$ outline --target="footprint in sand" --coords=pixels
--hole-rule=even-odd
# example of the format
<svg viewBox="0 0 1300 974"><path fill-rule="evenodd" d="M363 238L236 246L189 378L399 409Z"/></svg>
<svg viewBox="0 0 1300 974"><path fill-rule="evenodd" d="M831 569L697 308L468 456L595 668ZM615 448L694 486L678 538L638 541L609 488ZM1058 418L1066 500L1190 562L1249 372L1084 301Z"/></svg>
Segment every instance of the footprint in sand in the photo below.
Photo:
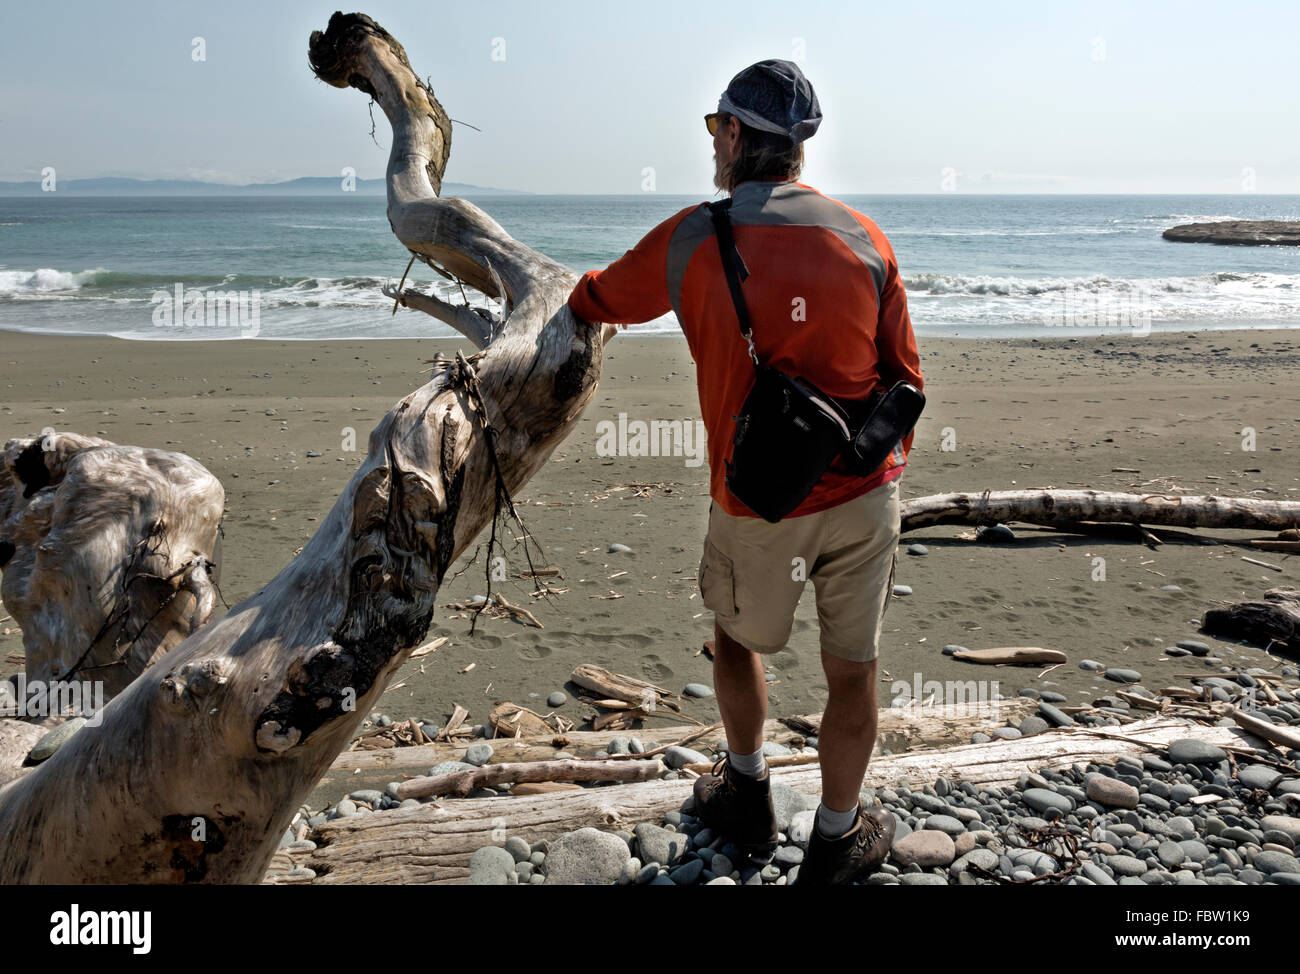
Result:
<svg viewBox="0 0 1300 974"><path fill-rule="evenodd" d="M642 672L649 681L660 683L664 683L670 680L674 675L672 668L662 662L656 654L646 654L641 659L640 667Z"/></svg>
<svg viewBox="0 0 1300 974"><path fill-rule="evenodd" d="M522 645L516 650L516 654L520 659L528 661L536 661L544 659L552 655L552 649L546 646L538 644L531 645Z"/></svg>

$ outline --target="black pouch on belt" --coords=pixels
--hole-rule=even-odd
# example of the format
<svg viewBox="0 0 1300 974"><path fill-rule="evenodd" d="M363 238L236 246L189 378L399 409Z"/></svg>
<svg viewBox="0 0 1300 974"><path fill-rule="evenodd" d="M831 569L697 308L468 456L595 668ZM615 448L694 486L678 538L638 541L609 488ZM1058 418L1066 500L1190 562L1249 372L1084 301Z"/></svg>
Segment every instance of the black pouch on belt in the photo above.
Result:
<svg viewBox="0 0 1300 974"><path fill-rule="evenodd" d="M900 448L902 439L913 429L921 414L925 404L924 394L909 382L898 381L885 393L873 399L873 404L844 454L847 470L856 476L868 476L876 471L894 449Z"/></svg>
<svg viewBox="0 0 1300 974"><path fill-rule="evenodd" d="M847 414L837 402L807 381L760 364L752 340L750 321L740 284L748 273L735 246L728 214L730 199L710 204L723 266L741 329L755 367L755 380L737 417L731 455L726 464L726 484L734 496L765 520L775 523L789 515L807 497L836 456L847 453L851 440Z"/></svg>

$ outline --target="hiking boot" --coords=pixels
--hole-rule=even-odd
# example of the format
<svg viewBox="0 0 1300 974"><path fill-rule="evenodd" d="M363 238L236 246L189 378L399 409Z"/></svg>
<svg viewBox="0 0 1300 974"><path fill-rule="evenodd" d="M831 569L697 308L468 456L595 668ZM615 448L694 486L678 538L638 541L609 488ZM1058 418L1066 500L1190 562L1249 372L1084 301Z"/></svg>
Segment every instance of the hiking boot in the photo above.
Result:
<svg viewBox="0 0 1300 974"><path fill-rule="evenodd" d="M884 808L876 807L865 809L860 806L855 826L839 838L826 839L814 825L808 848L795 881L795 885L834 885L847 884L884 861L891 848L896 826L894 815Z"/></svg>
<svg viewBox="0 0 1300 974"><path fill-rule="evenodd" d="M703 775L694 782L695 815L715 832L726 837L747 852L771 850L777 844L778 834L770 787L770 771L765 770L761 778L754 778L733 770L725 756L714 765L713 774Z"/></svg>

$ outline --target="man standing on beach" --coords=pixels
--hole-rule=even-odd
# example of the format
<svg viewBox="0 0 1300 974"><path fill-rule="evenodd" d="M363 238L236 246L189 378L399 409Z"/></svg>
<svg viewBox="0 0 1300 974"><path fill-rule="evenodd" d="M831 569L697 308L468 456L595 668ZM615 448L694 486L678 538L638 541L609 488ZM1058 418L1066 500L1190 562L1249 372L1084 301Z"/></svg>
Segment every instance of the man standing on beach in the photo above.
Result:
<svg viewBox="0 0 1300 974"><path fill-rule="evenodd" d="M771 848L778 839L768 773L762 750L767 694L762 656L785 649L806 578L815 584L822 663L830 690L818 738L823 791L808 852L796 880L800 884L846 883L885 859L893 839L895 820L884 808L863 808L859 796L877 730L877 641L892 582L899 532L898 484L913 437L909 434L871 476L852 476L838 458L792 515L773 525L754 515L727 490L724 471L739 413L755 373L736 320L707 203L674 214L605 271L585 274L568 301L575 316L591 322L630 324L676 312L697 367L698 390L708 439L712 501L698 580L704 604L715 613L714 681L729 748L721 767L695 782L696 813L708 826L745 848ZM796 64L768 59L737 74L706 121L715 149L715 186L731 194L735 241L749 272L744 288L756 350L763 363L806 379L850 408L901 379L922 388L919 359L895 256L886 237L870 219L800 183L804 141L816 132L822 117L813 88Z"/></svg>

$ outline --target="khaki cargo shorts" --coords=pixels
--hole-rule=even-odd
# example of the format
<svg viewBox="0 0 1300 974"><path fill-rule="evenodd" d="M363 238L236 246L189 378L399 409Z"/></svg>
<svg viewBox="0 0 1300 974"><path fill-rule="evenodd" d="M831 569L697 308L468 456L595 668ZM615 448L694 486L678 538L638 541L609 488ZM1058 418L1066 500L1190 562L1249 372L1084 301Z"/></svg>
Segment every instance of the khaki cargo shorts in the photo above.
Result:
<svg viewBox="0 0 1300 974"><path fill-rule="evenodd" d="M756 517L734 517L712 503L698 579L704 605L714 612L718 626L741 645L757 653L774 653L786 647L792 630L795 610L808 579L814 584L822 650L857 663L876 659L882 618L892 590L900 530L899 509L899 482L897 478L854 499L827 510L773 524Z"/></svg>

